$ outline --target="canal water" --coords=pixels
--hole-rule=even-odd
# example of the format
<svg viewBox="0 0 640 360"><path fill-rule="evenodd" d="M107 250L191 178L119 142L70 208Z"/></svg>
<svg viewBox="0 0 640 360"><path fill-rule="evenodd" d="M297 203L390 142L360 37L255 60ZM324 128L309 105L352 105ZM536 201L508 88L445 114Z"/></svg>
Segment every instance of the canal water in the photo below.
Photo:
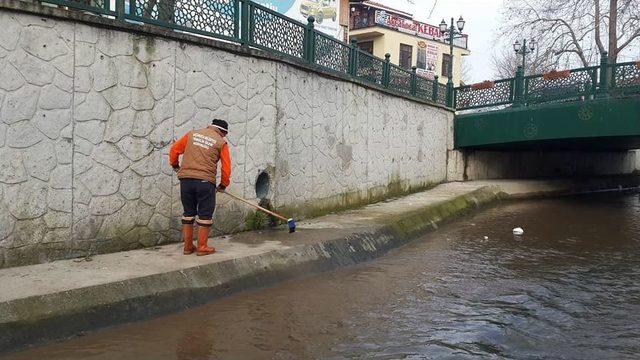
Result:
<svg viewBox="0 0 640 360"><path fill-rule="evenodd" d="M287 282L271 288L237 294L185 312L93 332L80 337L10 355L8 359L340 359L425 359L436 358L469 359L481 358L548 359L640 359L640 196L603 194L595 196L530 201L506 204L452 222L414 242L372 262ZM517 226L525 228L524 236L513 236L512 229Z"/></svg>

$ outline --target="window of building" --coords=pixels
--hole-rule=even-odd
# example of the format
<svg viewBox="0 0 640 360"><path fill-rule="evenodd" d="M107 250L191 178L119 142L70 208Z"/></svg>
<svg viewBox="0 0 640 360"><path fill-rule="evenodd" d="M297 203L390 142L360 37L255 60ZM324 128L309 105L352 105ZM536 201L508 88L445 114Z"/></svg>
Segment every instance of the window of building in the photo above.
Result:
<svg viewBox="0 0 640 360"><path fill-rule="evenodd" d="M451 65L452 67L452 59L451 55L447 54L443 54L442 63L442 76L449 76Z"/></svg>
<svg viewBox="0 0 640 360"><path fill-rule="evenodd" d="M417 48L417 61L416 66L418 69L422 69L426 70L427 68L426 53L426 49L421 48Z"/></svg>
<svg viewBox="0 0 640 360"><path fill-rule="evenodd" d="M359 49L370 54L373 54L373 41L365 41L363 42L359 42L357 45Z"/></svg>
<svg viewBox="0 0 640 360"><path fill-rule="evenodd" d="M404 44L400 44L400 51L399 66L406 69L410 69L412 65L412 46Z"/></svg>
<svg viewBox="0 0 640 360"><path fill-rule="evenodd" d="M350 13L350 29L354 30L357 29L375 26L375 9L369 9L371 8L356 5Z"/></svg>

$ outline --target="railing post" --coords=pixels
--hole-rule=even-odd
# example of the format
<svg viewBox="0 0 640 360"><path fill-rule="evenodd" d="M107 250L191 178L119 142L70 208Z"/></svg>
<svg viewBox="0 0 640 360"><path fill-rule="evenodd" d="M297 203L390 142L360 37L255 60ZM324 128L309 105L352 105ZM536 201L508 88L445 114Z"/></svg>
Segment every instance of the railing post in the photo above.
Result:
<svg viewBox="0 0 640 360"><path fill-rule="evenodd" d="M599 85L597 93L597 97L604 98L608 96L609 84L609 78L613 72L609 72L608 53L604 51L601 55L599 73Z"/></svg>
<svg viewBox="0 0 640 360"><path fill-rule="evenodd" d="M433 89L432 94L432 101L435 103L437 103L438 99L439 85L439 77L438 75L434 75Z"/></svg>
<svg viewBox="0 0 640 360"><path fill-rule="evenodd" d="M351 39L351 43L349 57L349 73L350 75L355 77L357 74L357 68L358 64L357 55L357 40L355 39Z"/></svg>
<svg viewBox="0 0 640 360"><path fill-rule="evenodd" d="M311 64L315 62L315 44L314 27L314 23L315 19L312 15L307 18L308 23L304 34L304 57L307 62Z"/></svg>
<svg viewBox="0 0 640 360"><path fill-rule="evenodd" d="M446 97L446 106L452 108L453 106L453 94L454 88L452 79L449 76L449 79L446 85L446 92L447 90Z"/></svg>
<svg viewBox="0 0 640 360"><path fill-rule="evenodd" d="M411 79L410 87L410 91L411 95L416 96L417 90L417 76L416 72L417 68L416 66L412 66Z"/></svg>
<svg viewBox="0 0 640 360"><path fill-rule="evenodd" d="M124 0L117 0L115 1L116 11L117 15L116 16L118 20L124 20L125 18L125 4ZM131 2L135 1L136 0L131 0L130 3L130 10L131 8ZM106 1L104 2L107 4L110 2Z"/></svg>
<svg viewBox="0 0 640 360"><path fill-rule="evenodd" d="M249 27L250 11L249 0L241 0L240 3L241 4L240 19L241 28L240 33L240 41L243 46L249 46L249 33L250 25Z"/></svg>
<svg viewBox="0 0 640 360"><path fill-rule="evenodd" d="M383 84L384 88L389 86L390 78L390 58L391 54L387 53L385 55L385 61L383 65Z"/></svg>
<svg viewBox="0 0 640 360"><path fill-rule="evenodd" d="M514 90L513 107L519 107L524 105L524 69L522 66L518 66L516 72L514 84Z"/></svg>
<svg viewBox="0 0 640 360"><path fill-rule="evenodd" d="M453 93L453 103L452 107L453 109L457 109L457 94L458 96L457 88L454 88Z"/></svg>
<svg viewBox="0 0 640 360"><path fill-rule="evenodd" d="M240 40L240 25L241 9L240 0L234 0L234 38L238 40Z"/></svg>

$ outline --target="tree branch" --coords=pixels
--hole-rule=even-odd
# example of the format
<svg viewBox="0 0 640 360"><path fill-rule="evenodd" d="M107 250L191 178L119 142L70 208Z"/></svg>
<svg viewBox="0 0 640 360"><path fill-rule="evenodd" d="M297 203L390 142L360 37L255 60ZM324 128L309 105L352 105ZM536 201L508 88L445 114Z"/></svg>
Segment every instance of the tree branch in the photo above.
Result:
<svg viewBox="0 0 640 360"><path fill-rule="evenodd" d="M557 21L563 24L567 29L574 45L575 46L577 51L575 52L579 57L583 64L583 66L587 67L589 65L587 60L585 56L574 31L568 23L563 19L547 19L547 21Z"/></svg>
<svg viewBox="0 0 640 360"><path fill-rule="evenodd" d="M615 62L618 53L617 38L617 30L618 8L618 0L610 0L609 11L610 16L609 21L609 26L608 30L609 36L609 45L608 43L609 51L609 55L608 57L611 63Z"/></svg>
<svg viewBox="0 0 640 360"><path fill-rule="evenodd" d="M617 54L618 53L620 52L626 47L634 40L639 37L640 37L640 28L638 28L633 35L632 35L621 45L616 49Z"/></svg>
<svg viewBox="0 0 640 360"><path fill-rule="evenodd" d="M504 21L501 34L509 39L524 36L533 36L538 42L539 55L547 65L553 62L564 66L587 66L597 59L599 53L609 52L610 60L616 58L623 51L627 53L638 44L640 21L640 0L505 0Z"/></svg>
<svg viewBox="0 0 640 360"><path fill-rule="evenodd" d="M438 0L434 0L433 6L432 7L427 18L431 18L432 15L438 3Z"/></svg>
<svg viewBox="0 0 640 360"><path fill-rule="evenodd" d="M600 0L594 0L595 6L595 40L600 53L602 54L606 51L601 39L601 23L600 4Z"/></svg>

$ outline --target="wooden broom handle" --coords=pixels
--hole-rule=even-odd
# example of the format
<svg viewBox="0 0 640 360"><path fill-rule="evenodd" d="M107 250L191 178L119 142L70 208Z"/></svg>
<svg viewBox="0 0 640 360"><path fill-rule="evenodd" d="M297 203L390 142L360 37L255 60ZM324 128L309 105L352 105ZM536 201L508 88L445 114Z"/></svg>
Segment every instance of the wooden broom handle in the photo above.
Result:
<svg viewBox="0 0 640 360"><path fill-rule="evenodd" d="M251 202L233 194L226 191L221 191L224 193L229 196L246 204L262 211L266 213L282 220L286 222L288 219L278 214L271 211Z"/></svg>

